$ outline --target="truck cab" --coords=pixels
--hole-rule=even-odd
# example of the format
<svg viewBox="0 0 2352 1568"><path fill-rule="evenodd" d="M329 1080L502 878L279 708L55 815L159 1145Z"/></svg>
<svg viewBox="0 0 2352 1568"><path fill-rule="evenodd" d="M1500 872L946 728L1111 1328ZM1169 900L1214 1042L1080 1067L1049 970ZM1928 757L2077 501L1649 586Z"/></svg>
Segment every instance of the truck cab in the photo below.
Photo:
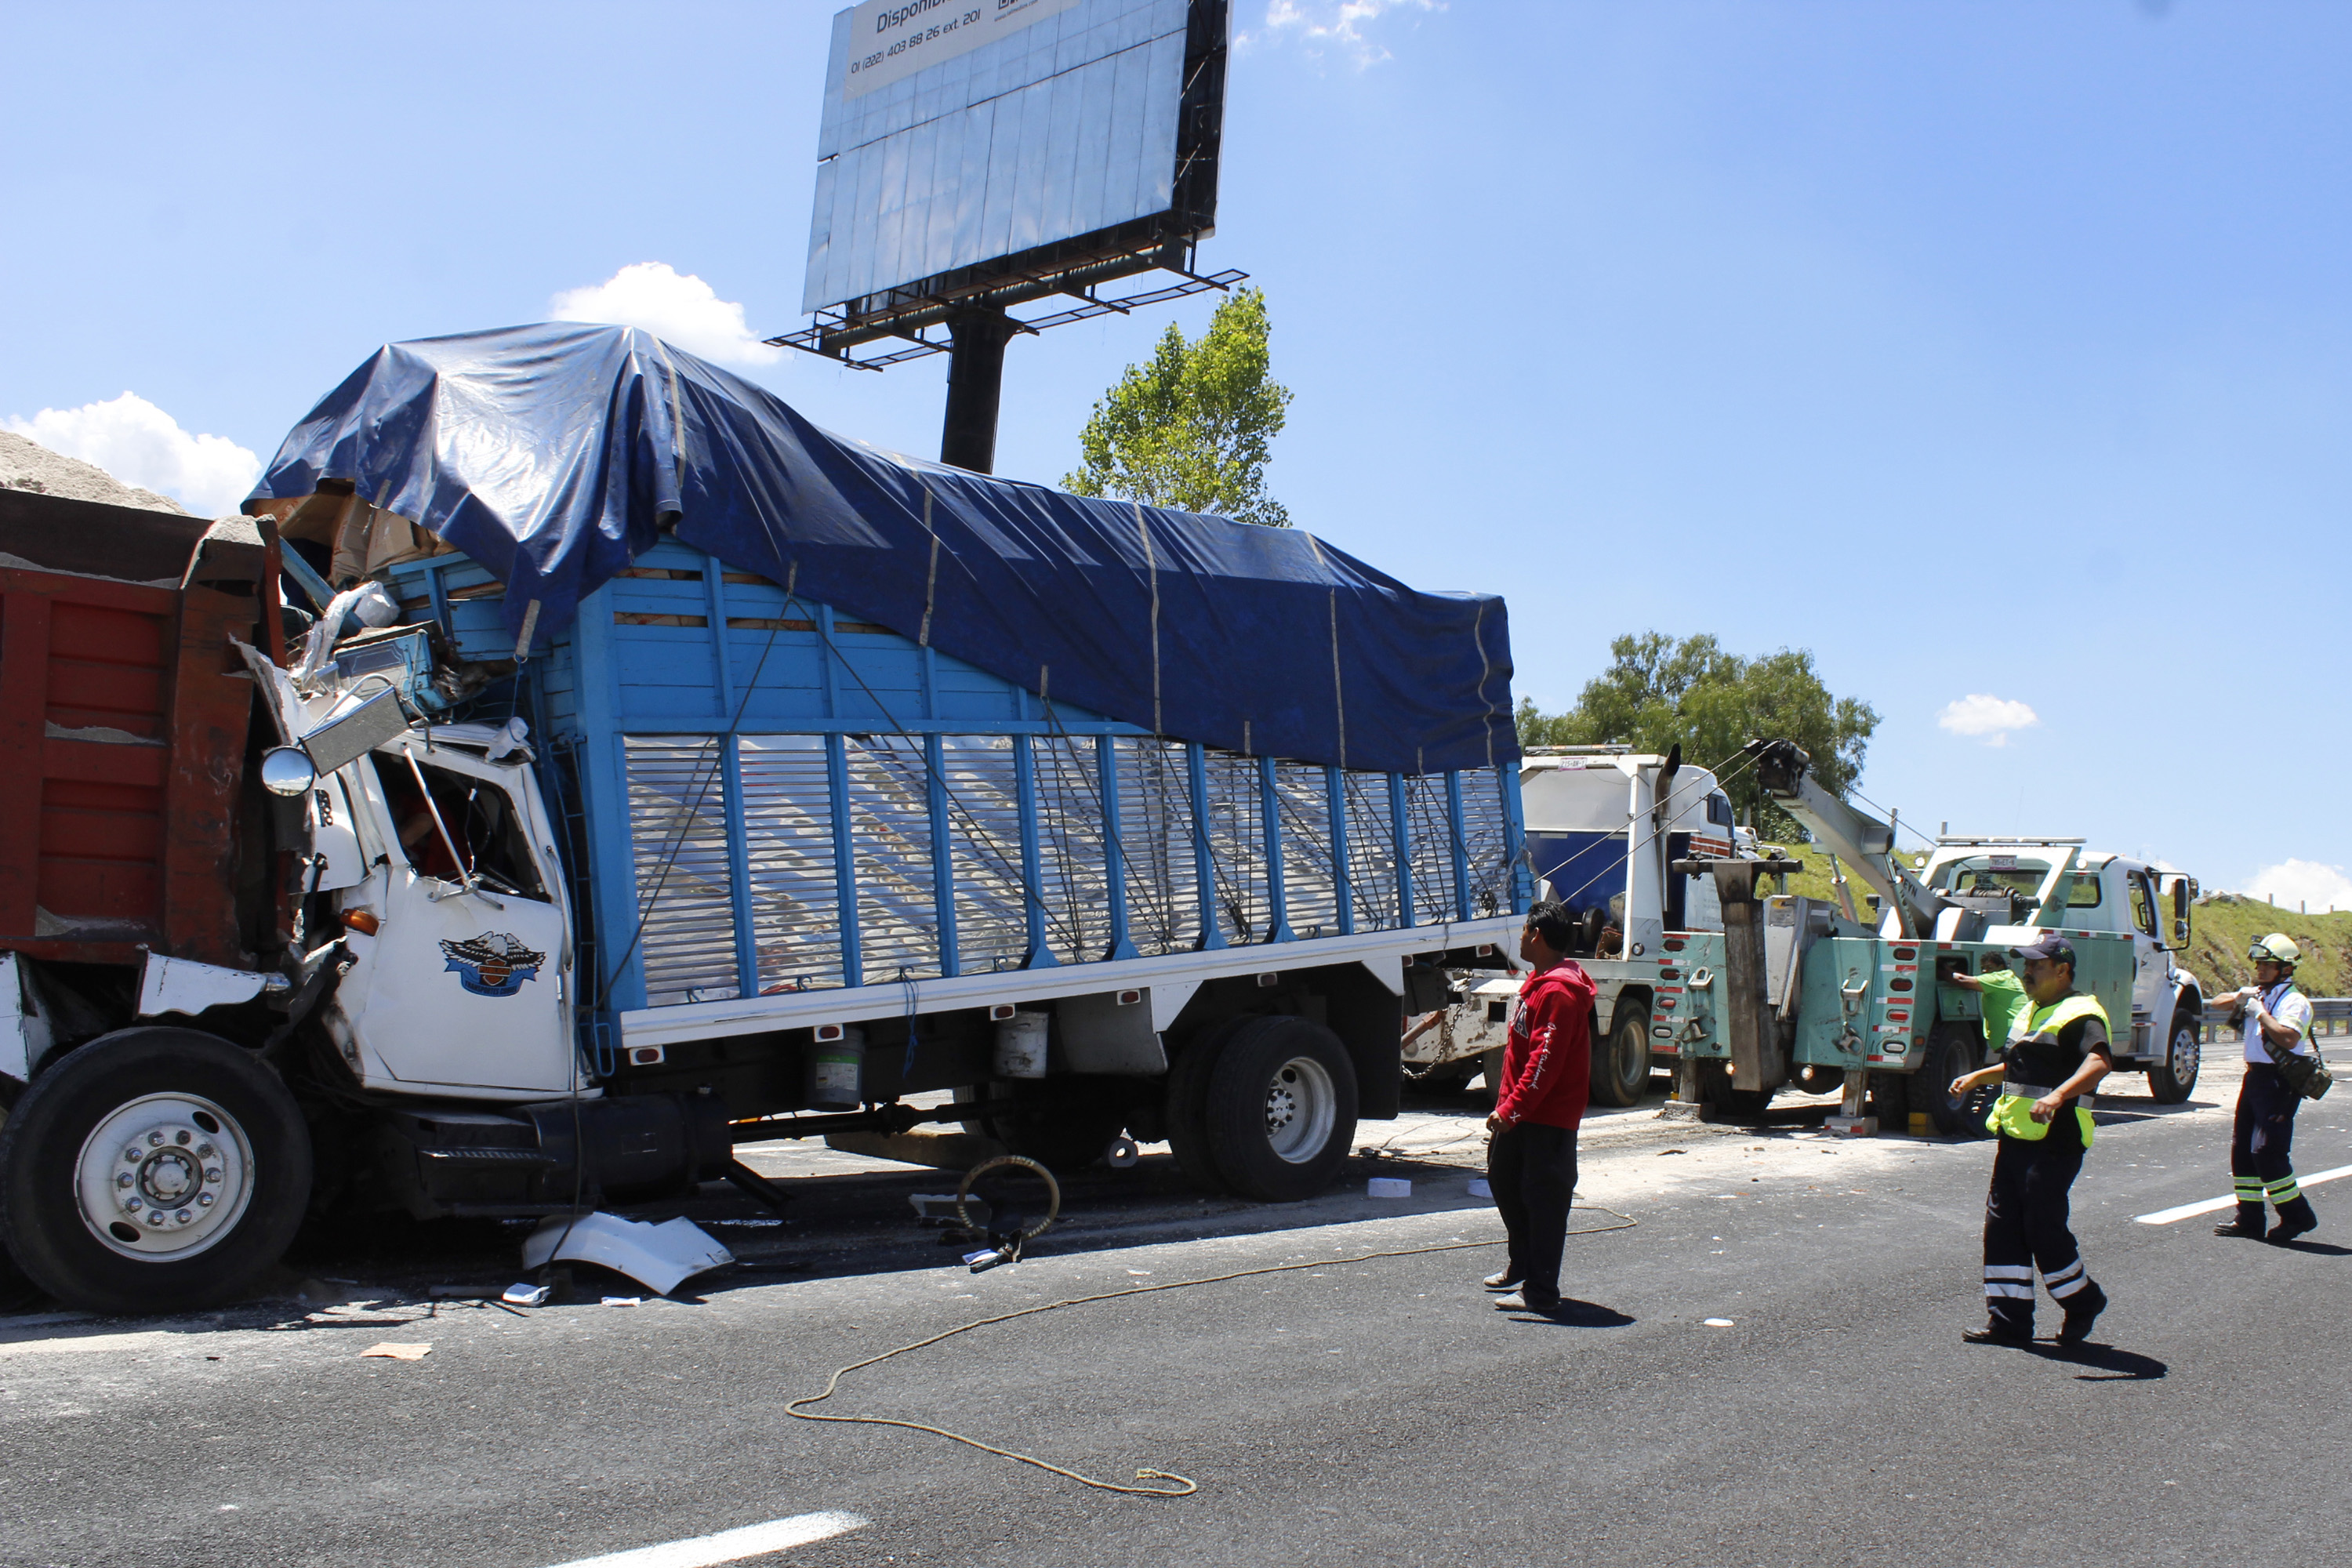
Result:
<svg viewBox="0 0 2352 1568"><path fill-rule="evenodd" d="M1599 1105L1631 1106L1647 1093L1654 1063L1674 1064L1691 1018L1669 1016L1694 1004L1671 966L1661 972L1670 933L1721 933L1724 917L1713 879L1673 873L1672 863L1699 858L1757 858L1755 840L1736 826L1729 797L1712 771L1682 763L1678 753L1643 753L1623 745L1531 747L1519 767L1525 840L1538 894L1565 904L1579 922L1572 955L1597 983L1591 1100ZM1464 1078L1480 1059L1496 1069L1517 979L1466 978L1445 1018L1406 1044L1409 1067L1444 1081L1449 1063Z"/></svg>
<svg viewBox="0 0 2352 1568"><path fill-rule="evenodd" d="M2018 927L2117 935L2129 940L2133 958L2130 1018L2113 1018L2118 1063L2147 1071L2159 1099L2175 1090L2184 1096L2200 1067L2198 1033L2204 1003L2201 983L2177 962L2191 940L2191 908L2199 889L2194 877L2157 864L2084 848L2081 839L2045 837L1946 837L1916 861L1925 885L1961 909L1983 913L1991 928ZM2054 868L2061 870L2060 895L2042 907L2037 894Z"/></svg>

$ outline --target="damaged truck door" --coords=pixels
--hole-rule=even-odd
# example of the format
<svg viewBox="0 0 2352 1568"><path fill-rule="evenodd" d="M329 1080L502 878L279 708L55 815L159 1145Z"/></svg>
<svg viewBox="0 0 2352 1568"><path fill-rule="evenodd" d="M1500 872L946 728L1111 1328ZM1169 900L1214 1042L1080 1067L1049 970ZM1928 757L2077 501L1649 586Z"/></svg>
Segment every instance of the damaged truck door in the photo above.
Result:
<svg viewBox="0 0 2352 1568"><path fill-rule="evenodd" d="M550 835L529 767L490 764L456 746L403 741L357 762L343 775L354 779L383 856L369 881L345 893L341 907L356 963L338 993L338 1012L358 1049L363 1080L380 1075L409 1087L440 1087L520 1100L564 1093L572 1086L568 952L558 870L539 858ZM356 913L373 916L373 935L350 918Z"/></svg>

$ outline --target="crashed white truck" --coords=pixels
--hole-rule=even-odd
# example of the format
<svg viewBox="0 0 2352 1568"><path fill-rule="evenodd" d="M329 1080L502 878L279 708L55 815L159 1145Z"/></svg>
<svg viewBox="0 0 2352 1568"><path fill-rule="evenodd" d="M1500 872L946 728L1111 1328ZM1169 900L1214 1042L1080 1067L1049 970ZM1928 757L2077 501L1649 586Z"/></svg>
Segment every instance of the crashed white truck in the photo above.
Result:
<svg viewBox="0 0 2352 1568"><path fill-rule="evenodd" d="M289 434L247 511L218 526L28 497L0 520L0 721L12 738L0 862L0 1237L23 1273L64 1300L106 1311L180 1309L246 1289L310 1223L362 1226L372 1215L547 1216L674 1199L719 1179L774 1200L733 1147L781 1136L893 1135L951 1116L1050 1163L1090 1163L1120 1135L1166 1140L1199 1183L1260 1201L1299 1199L1334 1180L1360 1120L1398 1113L1401 1017L1442 1001L1447 971L1500 963L1528 902L1501 602L1414 592L1307 535L1059 493L883 454L815 430L768 394L626 329L547 326L387 347ZM320 615L277 615L282 574ZM955 1089L951 1109L904 1102Z"/></svg>

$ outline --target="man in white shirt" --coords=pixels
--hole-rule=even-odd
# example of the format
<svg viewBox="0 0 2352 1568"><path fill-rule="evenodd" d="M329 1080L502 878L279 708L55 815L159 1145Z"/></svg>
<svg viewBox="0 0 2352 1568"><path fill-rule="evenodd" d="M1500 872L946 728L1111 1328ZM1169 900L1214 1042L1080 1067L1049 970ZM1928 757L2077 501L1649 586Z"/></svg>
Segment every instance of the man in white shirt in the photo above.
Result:
<svg viewBox="0 0 2352 1568"><path fill-rule="evenodd" d="M2235 1016L2242 1017L2245 1070L2235 1115L2231 1161L2237 1205L2233 1220L2215 1227L2217 1235L2284 1243L2315 1228L2317 1221L2308 1199L2303 1196L2289 1163L2294 1117L2303 1097L2284 1081L2274 1058L2290 1053L2318 1055L2311 1038L2314 1016L2310 1002L2296 990L2293 977L2301 952L2284 934L2273 933L2251 945L2258 984L2237 992ZM2278 1224L2265 1232L2265 1202L2278 1208Z"/></svg>

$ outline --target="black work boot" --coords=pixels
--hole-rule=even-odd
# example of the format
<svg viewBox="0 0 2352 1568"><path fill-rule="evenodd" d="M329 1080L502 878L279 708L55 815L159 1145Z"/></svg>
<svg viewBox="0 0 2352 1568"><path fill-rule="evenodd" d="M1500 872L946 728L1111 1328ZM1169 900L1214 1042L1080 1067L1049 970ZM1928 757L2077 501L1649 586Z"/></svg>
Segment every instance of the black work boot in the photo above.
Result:
<svg viewBox="0 0 2352 1568"><path fill-rule="evenodd" d="M2278 1224L2269 1231L2266 1239L2273 1243L2284 1243L2316 1228L2316 1216L2308 1200L2299 1195L2278 1208Z"/></svg>
<svg viewBox="0 0 2352 1568"><path fill-rule="evenodd" d="M2086 1340L2096 1319L2108 1304L2108 1300L2096 1283L2089 1283L2065 1301L2062 1324L2056 1335L2056 1342L2063 1346L2077 1346Z"/></svg>
<svg viewBox="0 0 2352 1568"><path fill-rule="evenodd" d="M2263 1204L2248 1204L2241 1202L2236 1206L2235 1216L2231 1222L2214 1226L2214 1234L2219 1237L2260 1239L2265 1238L2265 1213Z"/></svg>

